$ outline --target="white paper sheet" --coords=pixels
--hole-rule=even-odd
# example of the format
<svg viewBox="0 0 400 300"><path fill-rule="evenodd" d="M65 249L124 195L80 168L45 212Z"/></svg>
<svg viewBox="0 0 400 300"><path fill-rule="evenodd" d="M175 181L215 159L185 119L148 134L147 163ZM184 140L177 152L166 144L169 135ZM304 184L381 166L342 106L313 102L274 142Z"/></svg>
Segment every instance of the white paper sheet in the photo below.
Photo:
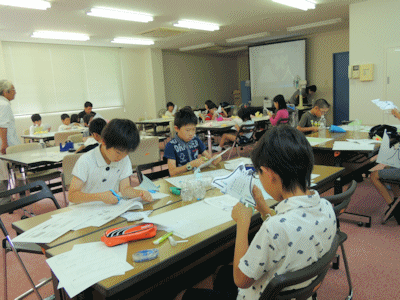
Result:
<svg viewBox="0 0 400 300"><path fill-rule="evenodd" d="M230 170L234 170L242 163L246 165L247 164L252 164L252 162L250 158L246 158L243 157L235 159L228 161L227 161L223 164L225 164L225 169Z"/></svg>
<svg viewBox="0 0 400 300"><path fill-rule="evenodd" d="M134 269L130 264L126 262L128 244L124 244L113 247L108 247L102 242L91 243L75 245L72 250L53 257L46 261L60 282L58 288L64 287L68 294L72 298L94 284L111 276L122 275L127 271Z"/></svg>
<svg viewBox="0 0 400 300"><path fill-rule="evenodd" d="M195 174L189 174L191 175L186 175L175 177L166 178L165 180L173 185L177 187L182 188L182 183L190 180L194 180L196 179ZM216 170L204 172L199 173L204 176L208 176L213 178L219 176L227 175L227 174L231 173L230 171L223 169L218 169L220 170Z"/></svg>
<svg viewBox="0 0 400 300"><path fill-rule="evenodd" d="M376 100L371 100L372 102L373 103L378 106L381 110L388 110L397 109L397 106L391 101L383 101L379 99L374 99Z"/></svg>
<svg viewBox="0 0 400 300"><path fill-rule="evenodd" d="M256 204L252 194L252 191L254 183L254 178L251 174L253 171L246 170L244 164L240 164L233 172L225 176L216 177L212 182L212 185L220 189L223 194L228 194L237 199L244 204L249 205L256 206Z"/></svg>
<svg viewBox="0 0 400 300"><path fill-rule="evenodd" d="M157 225L157 226L161 225L165 228L169 228L169 230L173 231L175 235L184 239L232 220L230 210L226 210L218 209L214 206L208 204L204 201L200 201L189 205L152 217L148 218L148 221ZM225 198L230 197L229 195L218 196Z"/></svg>
<svg viewBox="0 0 400 300"><path fill-rule="evenodd" d="M149 210L147 211L137 212L133 212L129 211L122 214L121 217L125 218L129 222L140 220L145 218L149 216L153 211L154 210Z"/></svg>
<svg viewBox="0 0 400 300"><path fill-rule="evenodd" d="M377 162L380 163L397 168L400 168L400 149L394 146L390 147L390 140L386 132L386 130L383 136L382 143L378 153Z"/></svg>
<svg viewBox="0 0 400 300"><path fill-rule="evenodd" d="M331 140L333 140L333 138L324 138L310 137L306 137L306 138L312 147L313 146L314 146L322 144L327 142Z"/></svg>
<svg viewBox="0 0 400 300"><path fill-rule="evenodd" d="M149 178L144 175L142 175L143 181L142 179L142 183L138 186L143 190L150 191L159 191L159 187L161 186L156 186Z"/></svg>
<svg viewBox="0 0 400 300"><path fill-rule="evenodd" d="M332 150L335 151L370 151L374 150L375 145L373 144L361 144L352 142L340 141L335 141Z"/></svg>

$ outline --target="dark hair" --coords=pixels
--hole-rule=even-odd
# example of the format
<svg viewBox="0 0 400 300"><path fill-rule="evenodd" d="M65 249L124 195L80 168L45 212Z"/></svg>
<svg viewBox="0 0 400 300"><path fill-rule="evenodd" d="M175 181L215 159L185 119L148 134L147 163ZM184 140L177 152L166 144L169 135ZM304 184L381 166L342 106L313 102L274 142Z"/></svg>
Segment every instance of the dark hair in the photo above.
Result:
<svg viewBox="0 0 400 300"><path fill-rule="evenodd" d="M287 109L287 106L283 95L279 94L280 95L275 96L273 100L273 102L277 102L278 104L278 108L279 106L278 110L283 109Z"/></svg>
<svg viewBox="0 0 400 300"><path fill-rule="evenodd" d="M71 117L67 114L62 114L61 116L61 120L65 120L66 119Z"/></svg>
<svg viewBox="0 0 400 300"><path fill-rule="evenodd" d="M258 172L262 172L261 168L262 166L270 169L280 176L284 191L293 192L298 186L304 193L310 185L314 161L314 157L312 148L310 144L307 140L304 134L292 127L287 125L274 127L266 132L256 146L251 154L251 158L255 168Z"/></svg>
<svg viewBox="0 0 400 300"><path fill-rule="evenodd" d="M38 114L33 114L31 117L32 122L40 121L41 120L41 116Z"/></svg>
<svg viewBox="0 0 400 300"><path fill-rule="evenodd" d="M208 108L208 110L212 109L216 108L214 109L218 108L216 104L213 102L209 100L208 101L207 99L206 104Z"/></svg>
<svg viewBox="0 0 400 300"><path fill-rule="evenodd" d="M89 129L89 133L91 134L96 133L100 135L101 135L102 131L107 124L105 120L101 118L97 118L93 120L90 122Z"/></svg>
<svg viewBox="0 0 400 300"><path fill-rule="evenodd" d="M168 102L166 105L167 109L169 108L167 107L173 106L174 108L174 104L172 102Z"/></svg>
<svg viewBox="0 0 400 300"><path fill-rule="evenodd" d="M311 91L315 93L317 89L318 88L314 85L313 85L306 87L306 93L308 94L309 91Z"/></svg>
<svg viewBox="0 0 400 300"><path fill-rule="evenodd" d="M73 123L80 123L80 119L78 115L79 114L72 114L70 118L70 122Z"/></svg>
<svg viewBox="0 0 400 300"><path fill-rule="evenodd" d="M330 105L326 100L321 98L321 99L316 100L314 106L314 107L316 106L320 108L329 108L330 106Z"/></svg>
<svg viewBox="0 0 400 300"><path fill-rule="evenodd" d="M139 145L140 141L140 137L139 132L134 122L130 120L126 119L113 119L106 125L102 131L101 136L105 144L107 149L112 148L122 151L134 151Z"/></svg>
<svg viewBox="0 0 400 300"><path fill-rule="evenodd" d="M83 116L83 121L84 123L89 124L90 120L93 116L94 115L88 114L87 114Z"/></svg>
<svg viewBox="0 0 400 300"><path fill-rule="evenodd" d="M183 126L190 125L192 124L197 125L198 120L196 116L192 110L187 108L182 108L175 114L174 125L180 128Z"/></svg>
<svg viewBox="0 0 400 300"><path fill-rule="evenodd" d="M212 102L214 101L208 100L206 100L205 103L205 105L209 106L211 104L212 106L212 104L216 105Z"/></svg>
<svg viewBox="0 0 400 300"><path fill-rule="evenodd" d="M247 108L243 108L238 111L238 117L244 121L251 120L251 111Z"/></svg>
<svg viewBox="0 0 400 300"><path fill-rule="evenodd" d="M183 109L188 110L193 112L193 110L191 106L186 106L181 109Z"/></svg>
<svg viewBox="0 0 400 300"><path fill-rule="evenodd" d="M91 102L87 101L88 102L85 102L84 106L85 108L89 107L93 107L93 104Z"/></svg>

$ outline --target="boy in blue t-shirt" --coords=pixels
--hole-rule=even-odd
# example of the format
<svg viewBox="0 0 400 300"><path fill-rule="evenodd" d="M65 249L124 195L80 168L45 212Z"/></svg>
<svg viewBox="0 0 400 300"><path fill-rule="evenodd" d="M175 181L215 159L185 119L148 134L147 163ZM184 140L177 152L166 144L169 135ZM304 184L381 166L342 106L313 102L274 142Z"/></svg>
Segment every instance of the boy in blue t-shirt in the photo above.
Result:
<svg viewBox="0 0 400 300"><path fill-rule="evenodd" d="M205 150L206 148L200 139L195 135L196 133L197 118L193 111L183 108L175 114L174 127L177 134L166 146L164 153L164 157L168 159L168 167L170 175L172 176L191 170L195 167L198 167L203 164L206 160L211 158L211 155ZM220 163L221 157L212 162L214 165Z"/></svg>

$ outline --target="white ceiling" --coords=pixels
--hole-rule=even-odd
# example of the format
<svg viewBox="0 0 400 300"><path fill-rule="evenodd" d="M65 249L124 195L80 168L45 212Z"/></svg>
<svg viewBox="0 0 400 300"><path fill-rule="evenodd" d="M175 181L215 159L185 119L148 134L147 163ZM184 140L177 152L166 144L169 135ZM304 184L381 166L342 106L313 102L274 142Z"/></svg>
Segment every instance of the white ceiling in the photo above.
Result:
<svg viewBox="0 0 400 300"><path fill-rule="evenodd" d="M180 19L187 19L220 24L220 31L211 32L192 30L169 38L153 38L155 44L150 48L170 49L212 42L222 46L233 47L248 45L248 42L231 44L226 43L225 39L248 35L267 31L271 33L271 37L250 41L254 43L274 39L279 39L288 35L286 27L306 24L331 19L340 18L344 19L341 23L300 31L295 34L306 35L319 32L348 28L349 4L366 1L364 0L316 0L316 9L307 11L292 8L267 0L175 0L171 1L145 0L50 0L52 7L45 11L4 6L0 5L0 40L41 43L67 44L114 47L143 48L150 46L142 46L114 44L110 41L115 37L141 37L141 33L157 28L176 28L171 25ZM149 23L142 23L94 17L85 14L94 6L99 6L130 10L154 15L154 21ZM30 38L31 33L38 30L46 30L84 33L90 35L90 40L86 42L71 42Z"/></svg>

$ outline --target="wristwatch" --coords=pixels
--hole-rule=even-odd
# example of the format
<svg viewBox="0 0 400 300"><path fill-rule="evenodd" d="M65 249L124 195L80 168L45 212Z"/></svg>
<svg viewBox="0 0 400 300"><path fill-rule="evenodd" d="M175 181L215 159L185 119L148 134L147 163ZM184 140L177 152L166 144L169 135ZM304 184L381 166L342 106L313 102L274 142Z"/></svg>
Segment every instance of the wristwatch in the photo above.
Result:
<svg viewBox="0 0 400 300"><path fill-rule="evenodd" d="M186 165L187 170L189 170L189 171L193 169L192 165L189 163L187 164Z"/></svg>

